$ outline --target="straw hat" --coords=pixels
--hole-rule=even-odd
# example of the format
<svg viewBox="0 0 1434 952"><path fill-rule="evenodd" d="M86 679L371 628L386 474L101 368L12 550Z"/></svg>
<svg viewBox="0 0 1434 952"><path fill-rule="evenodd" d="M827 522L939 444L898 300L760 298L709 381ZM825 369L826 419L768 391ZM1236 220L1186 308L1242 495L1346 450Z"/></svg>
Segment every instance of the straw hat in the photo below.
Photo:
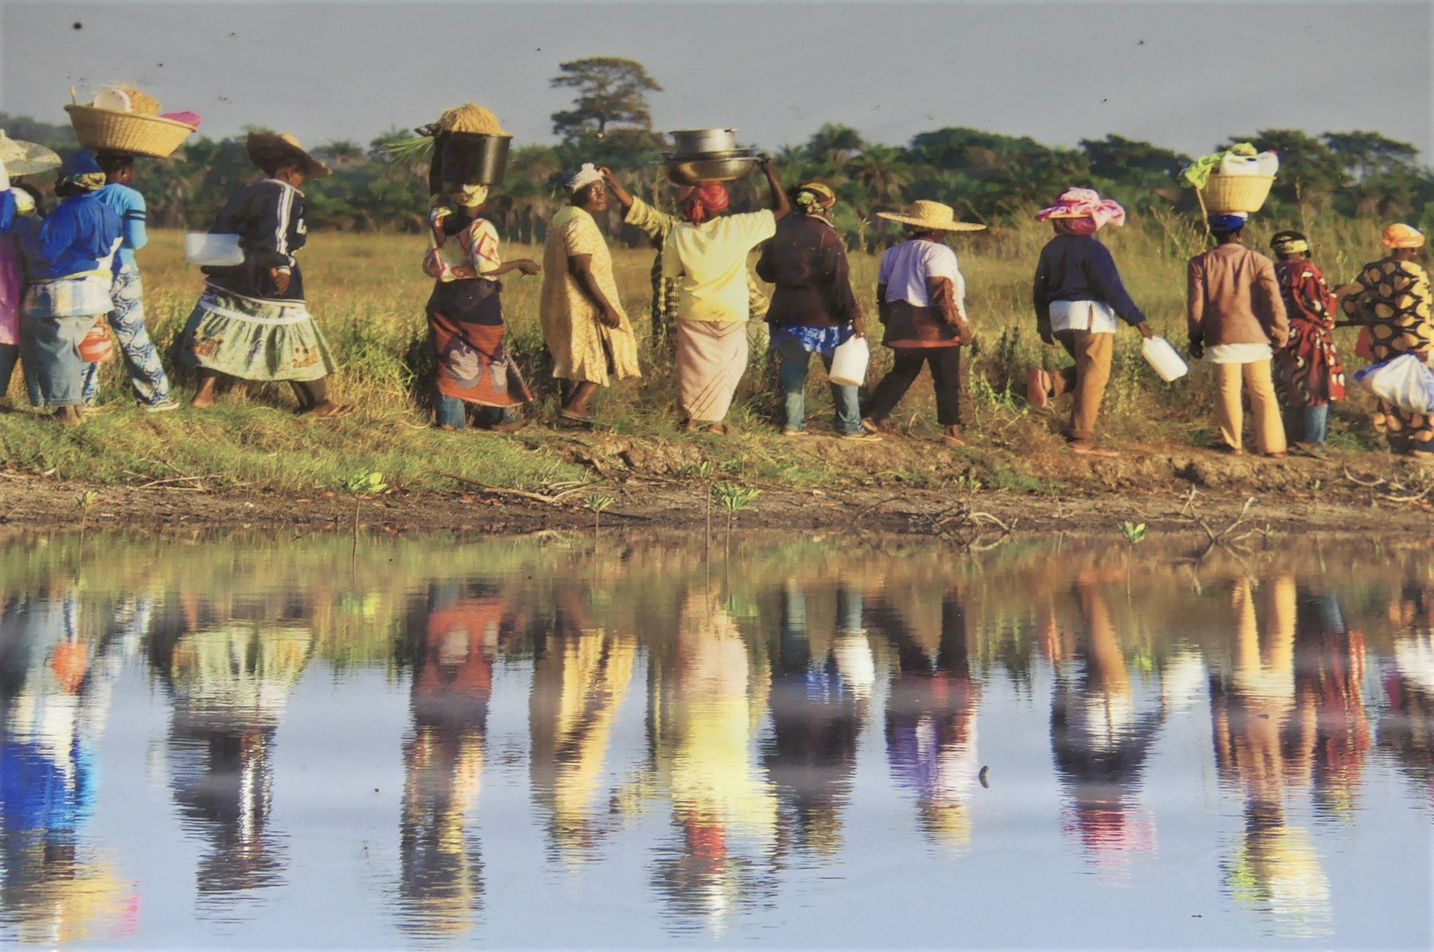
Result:
<svg viewBox="0 0 1434 952"><path fill-rule="evenodd" d="M324 178L332 174L327 165L308 154L294 136L286 133L252 132L247 137L246 146L250 159L261 167L275 160L282 165L297 164L303 167L306 177L312 179Z"/></svg>
<svg viewBox="0 0 1434 952"><path fill-rule="evenodd" d="M900 223L917 229L938 231L967 232L977 231L986 229L987 225L957 221L953 210L950 206L937 202L925 200L916 200L909 208L906 214L878 212L878 217Z"/></svg>
<svg viewBox="0 0 1434 952"><path fill-rule="evenodd" d="M32 142L11 139L5 134L4 130L0 130L0 159L9 174L13 176L37 174L58 168L62 161L60 156L46 147Z"/></svg>

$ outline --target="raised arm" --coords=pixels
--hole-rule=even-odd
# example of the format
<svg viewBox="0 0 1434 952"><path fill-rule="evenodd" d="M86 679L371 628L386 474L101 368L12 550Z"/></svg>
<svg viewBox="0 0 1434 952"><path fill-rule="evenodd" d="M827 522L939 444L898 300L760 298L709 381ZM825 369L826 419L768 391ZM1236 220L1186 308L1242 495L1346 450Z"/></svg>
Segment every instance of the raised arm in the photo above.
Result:
<svg viewBox="0 0 1434 952"><path fill-rule="evenodd" d="M787 216L791 210L789 198L777 175L773 159L769 156L765 156L761 161L761 168L767 179L771 195L771 209L775 219L780 220Z"/></svg>

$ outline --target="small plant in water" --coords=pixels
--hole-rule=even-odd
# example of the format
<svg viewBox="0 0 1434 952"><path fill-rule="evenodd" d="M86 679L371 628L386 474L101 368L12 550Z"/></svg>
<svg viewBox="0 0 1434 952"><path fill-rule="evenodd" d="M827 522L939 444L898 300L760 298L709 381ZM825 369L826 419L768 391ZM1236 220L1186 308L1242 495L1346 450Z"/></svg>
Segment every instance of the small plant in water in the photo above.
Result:
<svg viewBox="0 0 1434 952"><path fill-rule="evenodd" d="M1128 521L1125 521L1120 524L1120 529L1123 536L1127 543L1133 545L1140 542L1145 538L1147 530L1147 525L1143 523L1136 524Z"/></svg>
<svg viewBox="0 0 1434 952"><path fill-rule="evenodd" d="M755 488L727 484L713 487L712 493L713 497L721 508L727 511L728 531L730 535L735 513L743 509L760 494L760 490Z"/></svg>
<svg viewBox="0 0 1434 952"><path fill-rule="evenodd" d="M93 490L85 490L77 496L76 503L82 527L85 523L90 509L100 494Z"/></svg>
<svg viewBox="0 0 1434 952"><path fill-rule="evenodd" d="M971 495L978 493L984 486L980 479L972 474L964 474L956 478L956 484L958 488Z"/></svg>
<svg viewBox="0 0 1434 952"><path fill-rule="evenodd" d="M601 513L612 505L616 501L614 497L598 494L593 494L588 497L584 504L585 507L594 513L595 520L594 524L595 532L600 528L600 517Z"/></svg>
<svg viewBox="0 0 1434 952"><path fill-rule="evenodd" d="M388 488L388 484L384 482L381 472L358 473L348 476L342 481L341 488L346 491L361 494L376 494L381 493Z"/></svg>

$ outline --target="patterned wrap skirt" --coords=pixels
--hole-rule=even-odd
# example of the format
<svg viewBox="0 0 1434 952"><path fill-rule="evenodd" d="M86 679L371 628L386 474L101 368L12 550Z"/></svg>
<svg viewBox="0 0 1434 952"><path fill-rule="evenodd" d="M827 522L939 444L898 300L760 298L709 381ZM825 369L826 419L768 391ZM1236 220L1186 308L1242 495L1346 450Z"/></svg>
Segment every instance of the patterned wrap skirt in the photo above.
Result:
<svg viewBox="0 0 1434 952"><path fill-rule="evenodd" d="M530 401L532 396L520 372L507 353L503 341L500 282L478 278L436 283L426 309L431 351L436 363L437 387L439 393L478 405L503 408L517 406Z"/></svg>
<svg viewBox="0 0 1434 952"><path fill-rule="evenodd" d="M314 381L333 373L338 367L323 336L302 301L261 300L238 295L211 285L206 289L188 319L180 341L180 362L186 366L212 371L248 381Z"/></svg>

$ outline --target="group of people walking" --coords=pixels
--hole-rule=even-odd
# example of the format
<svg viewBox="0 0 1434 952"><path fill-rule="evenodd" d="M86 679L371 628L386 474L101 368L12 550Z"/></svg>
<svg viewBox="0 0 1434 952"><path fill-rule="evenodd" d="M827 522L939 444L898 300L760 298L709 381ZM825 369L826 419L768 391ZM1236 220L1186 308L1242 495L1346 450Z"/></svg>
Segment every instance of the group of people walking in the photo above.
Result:
<svg viewBox="0 0 1434 952"><path fill-rule="evenodd" d="M771 159L765 159L768 208L730 215L727 187L710 181L692 188L672 216L633 196L610 169L585 164L562 183L569 202L551 219L541 262L503 258L497 228L483 216L490 190L482 184L434 184L423 269L435 282L427 307L436 425L514 430L532 391L505 347L501 279L507 274L542 275L541 326L561 393L560 423L579 427L595 424L594 400L612 382L641 376L636 335L619 294L609 247L597 220L615 198L627 222L655 244L653 321L674 334L679 423L686 432L727 433L726 416L749 361L748 321L762 304L778 364L784 437L808 435L804 393L813 353L830 369L836 348L869 332L851 282L843 240L831 221L836 192L819 181L783 188ZM1356 281L1332 291L1312 260L1309 239L1294 231L1279 232L1271 243L1278 263L1244 246L1244 216L1212 215L1207 223L1218 245L1189 261L1188 327L1191 355L1216 365L1219 448L1242 454L1243 390L1248 390L1259 453L1324 455L1329 402L1345 398L1345 380L1332 335L1338 313L1365 327L1372 361L1412 352L1428 364L1434 351L1428 276L1416 260L1425 237L1405 224L1384 230L1387 257L1364 267ZM169 381L144 327L141 283L133 252L145 244L143 196L131 187L132 156L78 151L64 161L56 177L57 206L44 215L38 191L0 182L0 249L0 389L20 357L31 401L66 423L81 422L97 393L95 350L107 342L102 323L114 329L137 400L149 411L173 409ZM304 283L295 255L307 239L301 185L330 171L289 135L255 132L247 140L248 155L264 177L232 195L210 231L237 237L243 260L204 267L206 284L177 344L178 361L198 378L192 406L209 407L225 379L290 382L303 412L326 419L350 409L330 399L327 382L337 363L304 303ZM907 231L880 259L875 306L893 364L862 404L858 387L832 383L835 436L847 440L880 441L885 422L925 366L930 368L944 443L963 446L961 350L974 340L966 309L966 283L947 234L982 230L939 202L917 201L901 212L878 212ZM1154 336L1097 231L1125 223L1125 209L1087 188L1071 188L1037 216L1055 228L1036 265L1032 297L1039 337L1066 350L1073 363L1059 372L1031 369L1025 391L1033 408L1072 395L1068 440L1074 453L1117 456L1097 439L1097 424L1120 322ZM1380 401L1373 421L1396 451L1434 453L1434 418ZM756 274L774 287L769 305L747 269L748 256L760 246Z"/></svg>

